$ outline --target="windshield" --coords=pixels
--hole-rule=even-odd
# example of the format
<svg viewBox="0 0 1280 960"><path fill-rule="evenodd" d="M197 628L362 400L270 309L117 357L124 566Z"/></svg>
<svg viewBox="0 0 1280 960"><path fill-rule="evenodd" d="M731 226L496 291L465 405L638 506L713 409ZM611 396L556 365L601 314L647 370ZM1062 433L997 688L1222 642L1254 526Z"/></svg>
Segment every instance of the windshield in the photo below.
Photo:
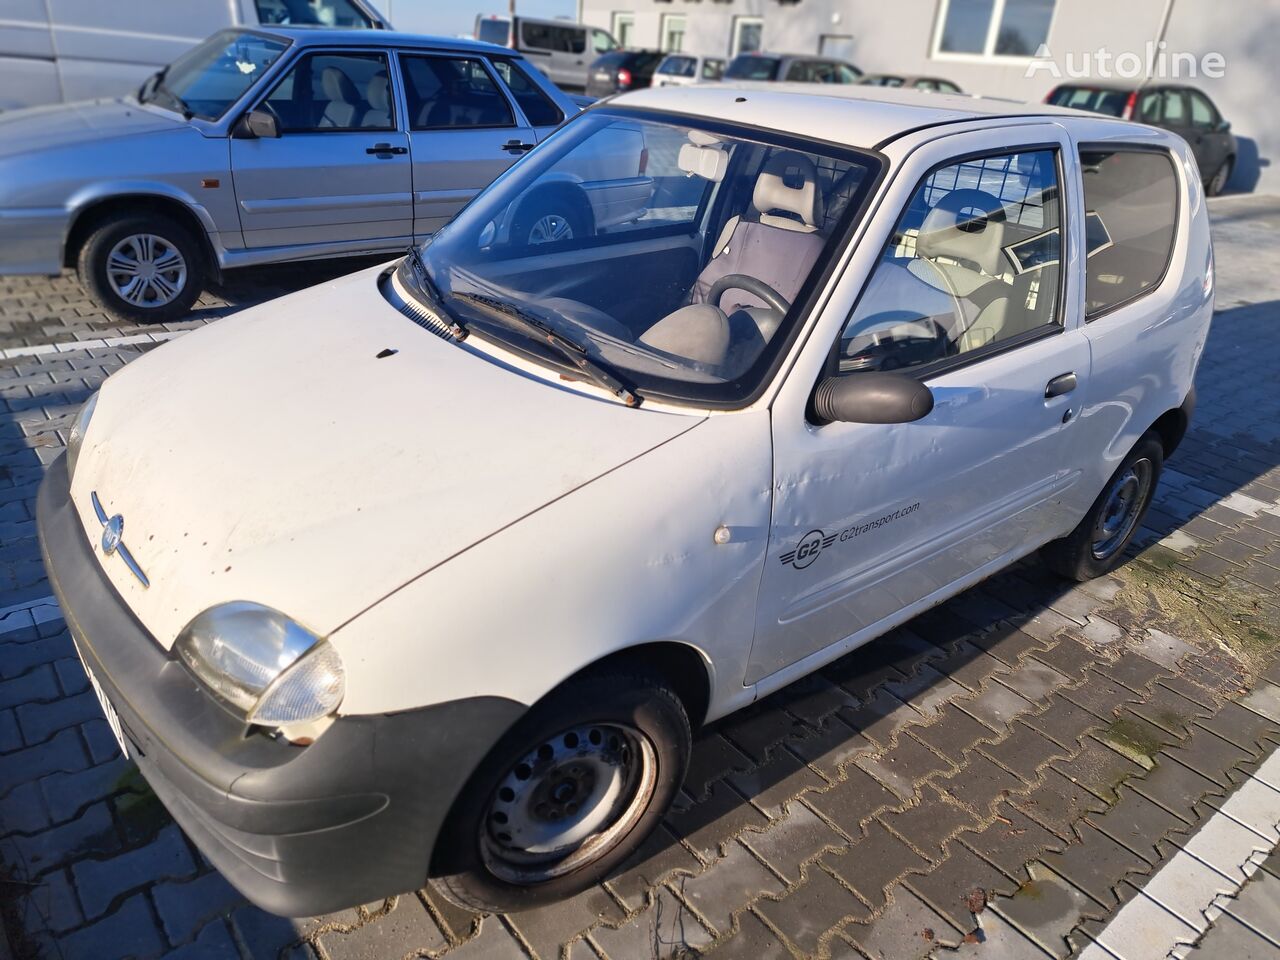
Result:
<svg viewBox="0 0 1280 960"><path fill-rule="evenodd" d="M770 81L775 79L781 63L779 59L752 54L745 54L737 57L730 62L723 75L725 79L730 79Z"/></svg>
<svg viewBox="0 0 1280 960"><path fill-rule="evenodd" d="M870 188L879 161L850 149L743 130L728 125L642 111L594 109L575 119L497 181L423 247L422 258L442 307L467 326L493 324L497 302L535 318L584 348L594 362L608 366L634 393L693 403L729 404L752 395L766 380L834 243Z"/></svg>
<svg viewBox="0 0 1280 960"><path fill-rule="evenodd" d="M215 34L190 50L145 83L138 98L206 120L219 119L279 57L289 46L284 40L259 34L225 30Z"/></svg>

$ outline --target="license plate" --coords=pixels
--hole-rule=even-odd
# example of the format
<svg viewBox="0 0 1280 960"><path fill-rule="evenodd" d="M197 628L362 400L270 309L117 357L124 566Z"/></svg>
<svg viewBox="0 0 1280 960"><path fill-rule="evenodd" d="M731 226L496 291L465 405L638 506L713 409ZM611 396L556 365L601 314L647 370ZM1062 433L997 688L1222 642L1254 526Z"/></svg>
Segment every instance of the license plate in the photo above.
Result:
<svg viewBox="0 0 1280 960"><path fill-rule="evenodd" d="M130 756L126 740L123 733L121 722L114 708L104 693L95 675L80 655L80 659L92 687L102 708L109 726L125 758Z"/></svg>

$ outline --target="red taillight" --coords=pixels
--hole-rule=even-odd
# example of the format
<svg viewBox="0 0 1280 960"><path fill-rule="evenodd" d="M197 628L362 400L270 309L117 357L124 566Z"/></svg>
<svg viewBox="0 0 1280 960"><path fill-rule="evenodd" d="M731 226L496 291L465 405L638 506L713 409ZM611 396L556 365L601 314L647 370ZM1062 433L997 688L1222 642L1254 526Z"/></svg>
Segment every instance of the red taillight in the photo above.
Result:
<svg viewBox="0 0 1280 960"><path fill-rule="evenodd" d="M617 75L617 82L619 87L629 87L632 82L632 76L629 70L623 68L618 70Z"/></svg>
<svg viewBox="0 0 1280 960"><path fill-rule="evenodd" d="M1138 97L1138 93L1136 90L1131 92L1127 99L1125 106L1122 113L1122 118L1127 119L1133 119Z"/></svg>
<svg viewBox="0 0 1280 960"><path fill-rule="evenodd" d="M644 175L647 170L647 165L649 158L649 153L647 147L641 149L638 170L638 175Z"/></svg>

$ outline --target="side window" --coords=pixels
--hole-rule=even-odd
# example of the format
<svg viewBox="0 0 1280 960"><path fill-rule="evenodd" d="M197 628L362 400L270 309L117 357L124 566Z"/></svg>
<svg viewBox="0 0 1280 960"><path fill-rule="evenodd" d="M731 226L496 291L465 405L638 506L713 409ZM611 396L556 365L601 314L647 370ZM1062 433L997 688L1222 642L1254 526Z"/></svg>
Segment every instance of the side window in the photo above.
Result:
<svg viewBox="0 0 1280 960"><path fill-rule="evenodd" d="M501 127L514 126L514 117L507 101L479 59L458 57L401 56L401 62L406 84L406 97L411 130L417 131L485 127Z"/></svg>
<svg viewBox="0 0 1280 960"><path fill-rule="evenodd" d="M844 64L837 64L836 68L839 78L838 82L845 84L855 84L860 79L858 73L850 67Z"/></svg>
<svg viewBox="0 0 1280 960"><path fill-rule="evenodd" d="M613 39L607 32L597 29L592 29L592 46L594 52L600 54L608 52L617 48L617 45Z"/></svg>
<svg viewBox="0 0 1280 960"><path fill-rule="evenodd" d="M254 0L259 23L263 25L294 25L335 27L349 29L365 29L374 27L371 19L348 0Z"/></svg>
<svg viewBox="0 0 1280 960"><path fill-rule="evenodd" d="M552 48L556 51L577 54L583 54L586 49L586 30L581 28L567 27L551 27Z"/></svg>
<svg viewBox="0 0 1280 960"><path fill-rule="evenodd" d="M1178 186L1172 159L1165 153L1131 150L1081 151L1087 238L1086 295L1086 319L1091 319L1114 307L1134 299L1154 288L1164 276L1171 256L1176 231Z"/></svg>
<svg viewBox="0 0 1280 960"><path fill-rule="evenodd" d="M565 118L562 112L546 95L530 77L528 73L519 65L507 60L494 60L493 64L494 68L530 124L535 127L556 126Z"/></svg>
<svg viewBox="0 0 1280 960"><path fill-rule="evenodd" d="M1216 111L1205 96L1196 91L1187 91L1187 97L1190 108L1190 121L1192 126L1203 129L1212 129L1216 127L1218 122Z"/></svg>
<svg viewBox="0 0 1280 960"><path fill-rule="evenodd" d="M811 62L806 61L794 61L789 67L784 81L801 82L810 82L814 79Z"/></svg>
<svg viewBox="0 0 1280 960"><path fill-rule="evenodd" d="M1033 331L1059 324L1061 225L1060 185L1055 150L1038 150L963 161L937 169L923 180L904 212L838 343L838 367L841 374L917 367L954 357Z"/></svg>
<svg viewBox="0 0 1280 960"><path fill-rule="evenodd" d="M386 56L382 54L355 54L313 53L301 57L297 63L281 80L262 104L277 116L280 133L334 132L358 130L389 131L396 129L389 84Z"/></svg>
<svg viewBox="0 0 1280 960"><path fill-rule="evenodd" d="M523 21L521 27L522 46L542 50L553 50L552 33L552 28L546 24L534 23Z"/></svg>
<svg viewBox="0 0 1280 960"><path fill-rule="evenodd" d="M724 61L716 59L708 59L703 61L702 72L702 78L708 80L714 81L722 79L725 67Z"/></svg>

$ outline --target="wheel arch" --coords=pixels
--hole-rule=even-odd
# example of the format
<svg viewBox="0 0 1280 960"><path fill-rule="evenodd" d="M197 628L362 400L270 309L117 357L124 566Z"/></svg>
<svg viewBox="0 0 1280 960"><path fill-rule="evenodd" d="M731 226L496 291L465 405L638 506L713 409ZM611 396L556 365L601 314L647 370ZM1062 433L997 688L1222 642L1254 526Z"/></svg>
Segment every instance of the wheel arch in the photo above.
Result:
<svg viewBox="0 0 1280 960"><path fill-rule="evenodd" d="M533 205L548 198L563 197L569 198L570 202L580 210L587 222L589 236L595 232L595 212L587 193L579 181L571 177L564 176L541 184L520 200L514 222L519 222Z"/></svg>
<svg viewBox="0 0 1280 960"><path fill-rule="evenodd" d="M202 217L192 205L177 197L151 192L142 191L104 195L85 200L76 208L69 223L62 256L64 266L74 269L81 248L96 229L112 217L121 214L157 214L170 217L188 229L199 245L205 261L204 265L215 279L220 276L220 265L210 237L210 224L206 221L207 213Z"/></svg>
<svg viewBox="0 0 1280 960"><path fill-rule="evenodd" d="M1169 459L1177 449L1185 435L1195 408L1196 393L1194 385L1180 406L1166 411L1149 428L1158 434L1161 440L1165 461Z"/></svg>

